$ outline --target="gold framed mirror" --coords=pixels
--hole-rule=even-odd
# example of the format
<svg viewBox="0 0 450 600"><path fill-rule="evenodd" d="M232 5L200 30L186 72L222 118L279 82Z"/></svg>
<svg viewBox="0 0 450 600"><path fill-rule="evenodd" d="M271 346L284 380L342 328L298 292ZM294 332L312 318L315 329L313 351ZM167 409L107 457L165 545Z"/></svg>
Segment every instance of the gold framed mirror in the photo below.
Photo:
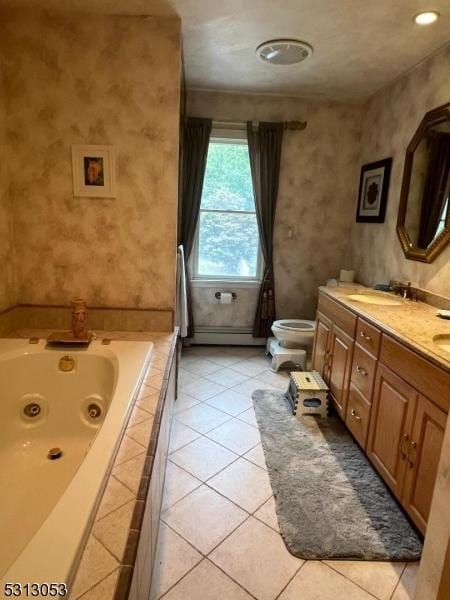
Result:
<svg viewBox="0 0 450 600"><path fill-rule="evenodd" d="M450 242L450 219L449 215L450 191L450 103L446 104L426 113L406 151L397 223L397 232L405 255L408 259L431 263Z"/></svg>

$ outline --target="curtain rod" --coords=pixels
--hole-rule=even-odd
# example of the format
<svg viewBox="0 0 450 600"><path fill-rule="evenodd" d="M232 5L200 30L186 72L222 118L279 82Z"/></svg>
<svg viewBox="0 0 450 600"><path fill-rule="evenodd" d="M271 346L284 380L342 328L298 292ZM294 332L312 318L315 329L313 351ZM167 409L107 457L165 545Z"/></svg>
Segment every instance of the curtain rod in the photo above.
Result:
<svg viewBox="0 0 450 600"><path fill-rule="evenodd" d="M224 127L222 128L239 129L246 129L246 122L242 121L213 120L213 127L217 128ZM284 128L291 131L298 131L303 130L307 127L307 122L297 121L287 121L282 123ZM253 121L253 123L258 123L258 121Z"/></svg>

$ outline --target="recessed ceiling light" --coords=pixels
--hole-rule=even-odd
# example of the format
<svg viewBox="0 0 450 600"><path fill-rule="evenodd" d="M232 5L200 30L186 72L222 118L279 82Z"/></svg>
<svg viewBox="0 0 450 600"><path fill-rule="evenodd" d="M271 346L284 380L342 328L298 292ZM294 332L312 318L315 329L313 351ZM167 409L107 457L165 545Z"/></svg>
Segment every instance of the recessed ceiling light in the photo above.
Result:
<svg viewBox="0 0 450 600"><path fill-rule="evenodd" d="M437 11L425 11L427 12L422 12L414 16L414 22L419 25L427 25L433 23L437 20L440 15Z"/></svg>
<svg viewBox="0 0 450 600"><path fill-rule="evenodd" d="M313 49L310 45L298 40L286 39L278 39L265 42L259 45L256 49L256 55L261 62L276 66L291 66L302 62L312 55Z"/></svg>

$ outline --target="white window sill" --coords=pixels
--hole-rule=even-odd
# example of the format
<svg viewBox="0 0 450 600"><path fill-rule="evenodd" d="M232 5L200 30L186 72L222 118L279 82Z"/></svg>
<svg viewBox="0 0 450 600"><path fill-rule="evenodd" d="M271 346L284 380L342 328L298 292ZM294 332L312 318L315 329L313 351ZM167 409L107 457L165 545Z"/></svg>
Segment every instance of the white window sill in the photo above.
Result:
<svg viewBox="0 0 450 600"><path fill-rule="evenodd" d="M241 288L259 288L262 282L259 280L249 280L241 279L243 280L229 279L191 279L190 283L192 287L207 288L234 288L232 289Z"/></svg>

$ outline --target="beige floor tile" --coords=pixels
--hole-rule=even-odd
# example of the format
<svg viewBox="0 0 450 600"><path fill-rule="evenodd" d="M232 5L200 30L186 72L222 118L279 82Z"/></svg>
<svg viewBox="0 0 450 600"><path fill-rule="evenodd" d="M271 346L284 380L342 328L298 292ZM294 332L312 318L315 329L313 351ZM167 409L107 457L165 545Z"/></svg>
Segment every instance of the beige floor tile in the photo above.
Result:
<svg viewBox="0 0 450 600"><path fill-rule="evenodd" d="M183 388L184 391L190 395L191 395L200 401L204 401L222 392L227 388L223 386L203 378L195 382L190 384Z"/></svg>
<svg viewBox="0 0 450 600"><path fill-rule="evenodd" d="M208 360L202 358L198 358L198 359L186 362L183 365L183 369L184 369L193 374L202 377L208 376L208 375L220 370L221 367L215 363Z"/></svg>
<svg viewBox="0 0 450 600"><path fill-rule="evenodd" d="M258 430L244 422L234 418L207 433L207 437L217 442L238 454L243 454L260 442L260 435Z"/></svg>
<svg viewBox="0 0 450 600"><path fill-rule="evenodd" d="M204 482L236 459L237 455L212 441L204 437L200 437L177 451L171 454L170 458L176 464Z"/></svg>
<svg viewBox="0 0 450 600"><path fill-rule="evenodd" d="M205 433L231 419L231 416L204 403L200 402L199 404L177 415L176 419L185 425L201 433Z"/></svg>
<svg viewBox="0 0 450 600"><path fill-rule="evenodd" d="M111 476L108 482L96 516L96 522L125 504L134 498L134 494L118 480L113 476Z"/></svg>
<svg viewBox="0 0 450 600"><path fill-rule="evenodd" d="M200 403L201 402L187 394L182 391L180 391L174 405L174 414L178 414Z"/></svg>
<svg viewBox="0 0 450 600"><path fill-rule="evenodd" d="M189 571L198 563L202 560L202 555L186 542L166 525L161 521L159 528L158 539L152 581L152 586L150 596L150 600L157 600L185 575Z"/></svg>
<svg viewBox="0 0 450 600"><path fill-rule="evenodd" d="M203 485L192 492L187 496L161 515L161 519L201 552L206 555L240 524L247 518L247 514L231 502L205 485Z"/></svg>
<svg viewBox="0 0 450 600"><path fill-rule="evenodd" d="M148 393L141 396L137 399L136 404L140 407L154 415L156 411L159 399L159 392L151 392L153 393Z"/></svg>
<svg viewBox="0 0 450 600"><path fill-rule="evenodd" d="M243 382L232 387L232 389L251 399L254 391L264 389L268 387L266 383L254 378L250 378Z"/></svg>
<svg viewBox="0 0 450 600"><path fill-rule="evenodd" d="M141 480L142 472L145 460L145 453L143 453L113 468L113 475L122 483L127 487L135 494L137 494Z"/></svg>
<svg viewBox="0 0 450 600"><path fill-rule="evenodd" d="M101 581L119 567L119 563L93 535L90 535L84 551L80 565L77 572L76 578L71 590L71 597L77 598Z"/></svg>
<svg viewBox="0 0 450 600"><path fill-rule="evenodd" d="M182 357L200 357L208 359L213 356L217 353L222 351L222 347L218 346L214 346L206 345L203 346L199 345L198 346L194 345L189 347L183 348L182 353Z"/></svg>
<svg viewBox="0 0 450 600"><path fill-rule="evenodd" d="M302 561L292 556L285 547L280 535L256 519L251 517L212 552L209 558L259 600L274 600L302 564Z"/></svg>
<svg viewBox="0 0 450 600"><path fill-rule="evenodd" d="M229 388L242 382L246 380L249 376L227 367L220 369L205 377L207 379L214 382L224 386L225 388Z"/></svg>
<svg viewBox="0 0 450 600"><path fill-rule="evenodd" d="M95 536L117 560L121 561L126 544L131 519L135 504L134 499L129 502L95 523L92 531Z"/></svg>
<svg viewBox="0 0 450 600"><path fill-rule="evenodd" d="M404 563L373 562L367 561L322 561L327 565L340 573L373 595L380 600L389 600L399 580L405 565Z"/></svg>
<svg viewBox="0 0 450 600"><path fill-rule="evenodd" d="M117 581L119 573L119 569L117 569L108 576L80 597L79 595L80 600L99 600L112 599ZM73 600L77 600L77 598L73 598Z"/></svg>
<svg viewBox="0 0 450 600"><path fill-rule="evenodd" d="M245 458L260 467L267 470L267 468L263 448L261 442L259 444L244 454L244 458Z"/></svg>
<svg viewBox="0 0 450 600"><path fill-rule="evenodd" d="M223 367L229 367L237 363L242 361L242 358L238 356L233 356L221 353L218 353L210 358L209 360Z"/></svg>
<svg viewBox="0 0 450 600"><path fill-rule="evenodd" d="M262 347L258 347L256 346L252 347L238 346L232 346L224 348L223 353L228 355L241 357L241 359L252 358L256 356L260 356L263 351Z"/></svg>
<svg viewBox="0 0 450 600"><path fill-rule="evenodd" d="M267 369L269 365L266 363L263 364L255 361L252 359L245 359L233 364L231 367L232 369L249 377L257 377L261 373Z"/></svg>
<svg viewBox="0 0 450 600"><path fill-rule="evenodd" d="M253 406L244 412L239 414L237 417L239 419L259 429L258 424L256 419L255 412Z"/></svg>
<svg viewBox="0 0 450 600"><path fill-rule="evenodd" d="M233 416L236 416L252 407L252 401L248 398L237 392L235 390L227 389L227 390L206 401L207 404L225 412Z"/></svg>
<svg viewBox="0 0 450 600"><path fill-rule="evenodd" d="M171 453L186 445L191 442L200 437L200 434L189 427L184 425L175 419L173 419L171 430L170 439L169 452Z"/></svg>
<svg viewBox="0 0 450 600"><path fill-rule="evenodd" d="M148 447L154 418L151 416L146 420L140 423L127 428L126 432L128 436L146 448Z"/></svg>
<svg viewBox="0 0 450 600"><path fill-rule="evenodd" d="M187 541L204 554L208 553L247 518L248 514L228 500L205 485L202 485L161 515L161 519L181 535Z"/></svg>
<svg viewBox="0 0 450 600"><path fill-rule="evenodd" d="M200 376L188 371L184 368L180 368L178 372L178 387L182 390L189 385L199 380Z"/></svg>
<svg viewBox="0 0 450 600"><path fill-rule="evenodd" d="M162 504L162 511L166 510L196 488L200 486L202 482L185 471L169 460L167 463Z"/></svg>
<svg viewBox="0 0 450 600"><path fill-rule="evenodd" d="M251 600L251 598L246 592L206 559L205 559L196 567L164 596L164 600Z"/></svg>
<svg viewBox="0 0 450 600"><path fill-rule="evenodd" d="M289 374L283 371L281 372L275 373L270 370L266 370L259 374L257 378L260 382L262 382L267 385L265 386L270 388L287 389L289 381Z"/></svg>
<svg viewBox="0 0 450 600"><path fill-rule="evenodd" d="M279 527L278 520L276 512L276 502L273 496L262 505L254 514L254 516L279 533Z"/></svg>
<svg viewBox="0 0 450 600"><path fill-rule="evenodd" d="M265 367L265 369L270 369L271 367L271 361L272 361L271 357L267 355L264 352L260 354L260 355L252 357L251 360L256 363L262 367Z"/></svg>
<svg viewBox="0 0 450 600"><path fill-rule="evenodd" d="M244 459L240 458L208 481L209 485L246 510L251 513L258 509L273 494L268 475L266 471Z"/></svg>
<svg viewBox="0 0 450 600"><path fill-rule="evenodd" d="M145 453L146 449L143 445L138 443L134 440L129 437L125 434L122 439L122 441L114 464L116 466L140 454Z"/></svg>
<svg viewBox="0 0 450 600"><path fill-rule="evenodd" d="M419 561L414 563L409 563L406 567L398 584L392 597L392 600L414 600L414 597L416 585L416 581L419 568Z"/></svg>
<svg viewBox="0 0 450 600"><path fill-rule="evenodd" d="M373 600L373 597L353 583L324 564L317 561L307 561L280 596L279 600L315 600Z"/></svg>

